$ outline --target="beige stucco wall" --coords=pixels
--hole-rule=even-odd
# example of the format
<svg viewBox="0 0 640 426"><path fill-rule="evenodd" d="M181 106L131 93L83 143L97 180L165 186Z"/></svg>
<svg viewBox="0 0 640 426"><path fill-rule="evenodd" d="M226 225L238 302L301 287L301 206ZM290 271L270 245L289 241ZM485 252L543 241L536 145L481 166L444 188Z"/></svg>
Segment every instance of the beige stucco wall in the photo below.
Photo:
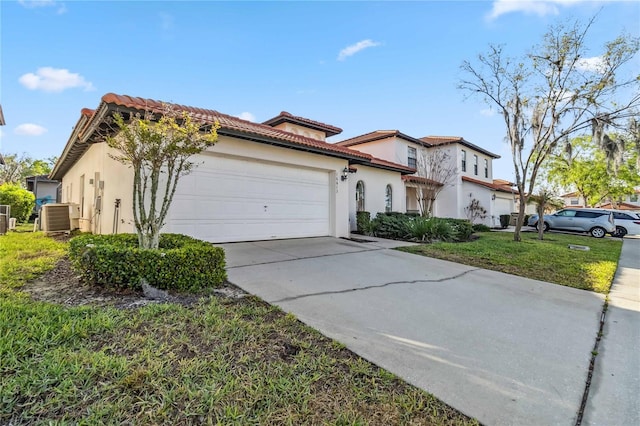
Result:
<svg viewBox="0 0 640 426"><path fill-rule="evenodd" d="M355 145L348 148L367 153L381 159L406 165L406 157L403 163L397 155L396 150L398 145L396 142L396 138L388 138L356 145Z"/></svg>
<svg viewBox="0 0 640 426"><path fill-rule="evenodd" d="M326 137L325 133L321 131L308 128L303 126L285 122L280 124L272 127L279 129L292 133L315 139L325 141Z"/></svg>
<svg viewBox="0 0 640 426"><path fill-rule="evenodd" d="M351 173L347 178L350 196L349 203L349 222L352 230L356 230L356 186L358 181L363 181L365 190L365 211L371 212L371 219L379 212L385 212L385 198L387 185L391 185L392 191L392 211L397 212L402 212L406 211L406 200L404 184L399 173L361 165L357 165L357 173Z"/></svg>
<svg viewBox="0 0 640 426"><path fill-rule="evenodd" d="M62 181L63 195L62 202L81 203L80 187L81 175L85 175L85 199L83 213L80 223L82 230L107 234L112 233L115 210L115 199L121 200L118 224L118 233L133 232L132 196L133 178L132 170L108 157L108 153L112 151L105 143L93 144L79 161L66 173ZM330 205L331 235L338 237L347 237L349 233L349 205L348 182L342 182L339 177L349 161L341 159L227 137L221 136L217 144L201 155L213 156L223 162L225 158L232 158L261 161L276 164L289 164L300 167L326 171L335 183L330 187ZM89 184L89 179L95 179L95 173L99 173L99 180L103 182L102 187ZM102 210L98 213L95 207L95 199L99 195L102 201ZM198 155L192 160L198 163ZM181 191L179 182L177 191Z"/></svg>

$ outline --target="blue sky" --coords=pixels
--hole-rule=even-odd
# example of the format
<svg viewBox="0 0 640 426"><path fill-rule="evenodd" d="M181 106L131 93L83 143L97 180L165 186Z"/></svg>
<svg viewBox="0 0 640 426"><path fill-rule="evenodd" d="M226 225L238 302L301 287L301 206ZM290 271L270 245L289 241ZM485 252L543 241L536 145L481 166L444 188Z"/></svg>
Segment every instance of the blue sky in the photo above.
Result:
<svg viewBox="0 0 640 426"><path fill-rule="evenodd" d="M589 41L594 56L600 55L602 43L623 32L639 36L640 2L624 1L617 2L566 0L543 2L510 1L336 2L193 2L8 1L0 0L0 100L7 125L1 128L0 153L24 153L36 158L59 156L83 107L96 108L102 95L111 92L207 108L261 122L285 111L343 128L343 133L330 139L334 142L379 129L397 129L416 138L429 135L458 135L503 157L494 162L494 178L514 179L502 118L494 114L478 99L468 99L456 87L461 75L459 65L487 50L488 43L502 43L512 55L522 54L539 41L549 24L575 18L586 20L599 13Z"/></svg>

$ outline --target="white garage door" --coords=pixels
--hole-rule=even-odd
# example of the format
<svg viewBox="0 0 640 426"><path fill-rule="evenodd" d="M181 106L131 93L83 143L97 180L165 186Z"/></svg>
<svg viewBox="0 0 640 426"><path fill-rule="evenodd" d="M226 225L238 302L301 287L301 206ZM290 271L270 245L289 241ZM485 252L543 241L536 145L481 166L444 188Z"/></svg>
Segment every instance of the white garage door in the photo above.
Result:
<svg viewBox="0 0 640 426"><path fill-rule="evenodd" d="M330 235L329 172L247 160L201 156L204 162L190 174L182 178L173 200L166 227L168 232L181 233L212 242L228 242L320 236Z"/></svg>

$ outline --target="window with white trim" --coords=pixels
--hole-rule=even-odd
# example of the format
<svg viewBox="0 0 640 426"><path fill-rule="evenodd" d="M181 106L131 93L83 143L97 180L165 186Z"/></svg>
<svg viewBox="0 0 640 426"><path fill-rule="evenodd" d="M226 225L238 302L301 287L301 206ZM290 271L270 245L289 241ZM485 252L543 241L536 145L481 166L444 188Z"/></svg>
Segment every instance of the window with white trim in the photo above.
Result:
<svg viewBox="0 0 640 426"><path fill-rule="evenodd" d="M465 150L461 150L461 170L462 172L466 172L466 152Z"/></svg>
<svg viewBox="0 0 640 426"><path fill-rule="evenodd" d="M388 213L392 211L392 188L390 184L389 183L386 187L385 192L385 212Z"/></svg>
<svg viewBox="0 0 640 426"><path fill-rule="evenodd" d="M409 167L414 168L418 167L417 166L417 152L416 148L412 147L408 147L408 159L407 163Z"/></svg>

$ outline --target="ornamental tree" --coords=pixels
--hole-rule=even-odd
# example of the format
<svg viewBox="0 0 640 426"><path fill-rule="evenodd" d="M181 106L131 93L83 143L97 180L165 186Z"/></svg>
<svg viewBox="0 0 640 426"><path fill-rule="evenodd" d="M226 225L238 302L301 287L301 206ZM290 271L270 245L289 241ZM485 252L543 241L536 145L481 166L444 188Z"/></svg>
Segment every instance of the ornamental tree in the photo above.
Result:
<svg viewBox="0 0 640 426"><path fill-rule="evenodd" d="M113 118L115 136L106 136L106 143L117 152L110 157L133 169L134 177L132 192L134 222L140 248L158 249L160 231L163 226L180 178L191 172L196 165L190 158L216 143L218 123L213 124L195 119L189 112L177 110L170 105L164 104L159 114L148 111L129 116L127 120L122 114L116 113Z"/></svg>
<svg viewBox="0 0 640 426"><path fill-rule="evenodd" d="M515 60L506 55L502 46L490 46L488 53L479 55L476 63L465 61L461 67L465 75L458 87L472 95L479 96L503 116L507 141L510 145L517 189L521 200L514 240L519 242L528 200L534 190L540 168L550 154L572 137L592 128L595 138L601 141L601 145L608 143L603 137L605 129L637 115L640 104L639 74L625 75L624 65L633 59L639 49L639 39L628 36L620 36L605 44L601 54L594 57L590 55L587 35L593 23L593 18L588 24L558 25L549 28L540 45L532 47L530 52Z"/></svg>

